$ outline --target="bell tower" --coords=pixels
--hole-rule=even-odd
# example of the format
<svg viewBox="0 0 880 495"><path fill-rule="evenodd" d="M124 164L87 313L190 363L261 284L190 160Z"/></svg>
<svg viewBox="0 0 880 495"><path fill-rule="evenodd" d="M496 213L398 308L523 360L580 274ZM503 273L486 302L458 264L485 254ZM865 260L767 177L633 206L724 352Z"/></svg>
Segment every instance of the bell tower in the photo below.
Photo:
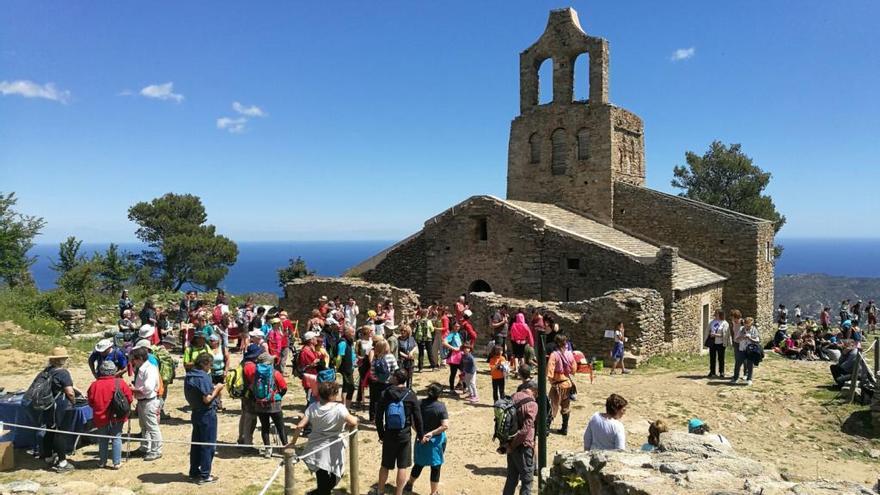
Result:
<svg viewBox="0 0 880 495"><path fill-rule="evenodd" d="M587 35L581 27L575 10L567 8L551 11L545 31L537 41L520 54L520 114L512 121L509 141L507 199L557 204L610 225L613 214L613 182L620 181L643 186L645 175L643 125L640 117L609 103L609 45L607 40ZM574 88L578 81L574 69L578 56L589 56L588 72L589 100L574 101ZM552 59L552 102L539 105L539 83L538 71L543 61Z"/></svg>

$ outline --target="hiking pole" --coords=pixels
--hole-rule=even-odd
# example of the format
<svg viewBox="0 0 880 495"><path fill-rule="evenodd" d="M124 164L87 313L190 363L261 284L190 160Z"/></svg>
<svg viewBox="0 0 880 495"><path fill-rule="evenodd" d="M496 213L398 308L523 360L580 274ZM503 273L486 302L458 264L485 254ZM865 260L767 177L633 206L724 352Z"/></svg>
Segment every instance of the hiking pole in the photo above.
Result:
<svg viewBox="0 0 880 495"><path fill-rule="evenodd" d="M131 418L131 414L127 419L127 423L126 438L127 436L126 445L126 454L125 459L127 463L130 458L130 446Z"/></svg>

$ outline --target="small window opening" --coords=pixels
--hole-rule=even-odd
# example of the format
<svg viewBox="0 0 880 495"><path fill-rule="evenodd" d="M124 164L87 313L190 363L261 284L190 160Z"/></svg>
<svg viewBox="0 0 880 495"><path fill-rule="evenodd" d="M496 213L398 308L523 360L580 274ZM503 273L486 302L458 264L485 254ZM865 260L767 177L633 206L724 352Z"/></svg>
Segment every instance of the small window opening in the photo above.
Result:
<svg viewBox="0 0 880 495"><path fill-rule="evenodd" d="M476 228L477 232L477 240L482 241L488 241L488 225L487 218L484 217L476 218L477 224Z"/></svg>
<svg viewBox="0 0 880 495"><path fill-rule="evenodd" d="M585 160L589 158L589 140L588 133L587 129L580 129L577 134L578 156L578 160Z"/></svg>
<svg viewBox="0 0 880 495"><path fill-rule="evenodd" d="M578 258L567 258L567 268L570 270L579 270L580 268L580 259Z"/></svg>
<svg viewBox="0 0 880 495"><path fill-rule="evenodd" d="M534 133L529 137L530 155L530 163L534 164L536 163L540 163L541 157L541 152L540 148L541 146L540 139L538 133Z"/></svg>

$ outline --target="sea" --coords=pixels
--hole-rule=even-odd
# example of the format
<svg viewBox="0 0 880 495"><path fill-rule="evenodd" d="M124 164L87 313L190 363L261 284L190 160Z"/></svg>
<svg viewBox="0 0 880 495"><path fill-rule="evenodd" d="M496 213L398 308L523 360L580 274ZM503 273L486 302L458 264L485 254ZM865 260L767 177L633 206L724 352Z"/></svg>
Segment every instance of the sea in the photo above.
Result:
<svg viewBox="0 0 880 495"><path fill-rule="evenodd" d="M306 261L308 267L320 275L336 276L393 244L394 240L380 241L353 241L298 241L238 242L239 254L236 264L232 268L220 286L231 293L264 292L282 293L278 283L277 270L287 265L290 259L301 257ZM777 240L784 247L784 251L776 266L776 275L806 273L819 273L836 276L851 277L880 277L880 239L819 239L794 238ZM37 244L29 253L37 258L32 270L37 286L43 290L54 288L57 275L51 268L52 261L57 260L58 244ZM85 255L106 250L109 243L84 243L81 248ZM119 243L121 249L135 253L143 249L143 245L136 243Z"/></svg>

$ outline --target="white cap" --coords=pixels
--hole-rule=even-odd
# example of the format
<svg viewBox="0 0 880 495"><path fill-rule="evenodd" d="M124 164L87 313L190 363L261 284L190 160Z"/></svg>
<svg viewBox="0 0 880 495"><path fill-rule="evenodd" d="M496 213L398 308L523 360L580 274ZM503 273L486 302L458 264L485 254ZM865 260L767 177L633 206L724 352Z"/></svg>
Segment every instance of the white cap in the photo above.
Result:
<svg viewBox="0 0 880 495"><path fill-rule="evenodd" d="M113 343L113 339L103 339L96 343L94 350L98 352L103 352L112 347Z"/></svg>
<svg viewBox="0 0 880 495"><path fill-rule="evenodd" d="M255 329L254 329L247 334L251 337L265 338L265 336L261 330Z"/></svg>
<svg viewBox="0 0 880 495"><path fill-rule="evenodd" d="M311 331L307 331L303 336L303 341L308 341L318 337L317 333Z"/></svg>
<svg viewBox="0 0 880 495"><path fill-rule="evenodd" d="M155 332L155 327L146 323L145 325L141 326L139 330L138 334L141 339L146 339L151 337Z"/></svg>

